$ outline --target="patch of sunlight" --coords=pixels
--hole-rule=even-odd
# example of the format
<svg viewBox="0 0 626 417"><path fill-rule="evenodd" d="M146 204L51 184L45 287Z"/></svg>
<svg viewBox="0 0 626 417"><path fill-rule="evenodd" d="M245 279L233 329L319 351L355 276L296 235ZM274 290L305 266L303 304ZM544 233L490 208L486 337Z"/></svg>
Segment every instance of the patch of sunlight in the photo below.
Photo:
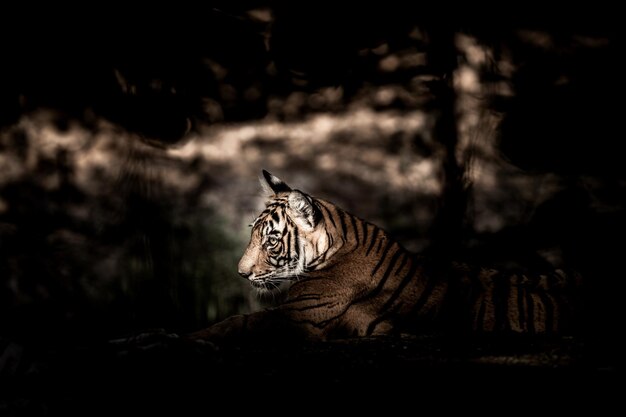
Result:
<svg viewBox="0 0 626 417"><path fill-rule="evenodd" d="M221 81L224 80L228 73L228 70L216 61L206 58L203 61L204 66L209 69L210 69L214 76L217 81Z"/></svg>
<svg viewBox="0 0 626 417"><path fill-rule="evenodd" d="M385 42L386 43L383 43L378 46L371 49L372 53L376 54L377 55L386 55L389 51L389 44Z"/></svg>
<svg viewBox="0 0 626 417"><path fill-rule="evenodd" d="M316 163L317 161L317 166L323 170L330 171L335 170L338 168L338 164L337 157L336 159L333 155L327 154L325 154L318 157Z"/></svg>
<svg viewBox="0 0 626 417"><path fill-rule="evenodd" d="M455 44L458 50L463 53L468 64L475 68L478 68L488 64L493 61L493 54L490 48L483 45L479 44L477 39L466 34L458 33L455 38Z"/></svg>
<svg viewBox="0 0 626 417"><path fill-rule="evenodd" d="M474 185L477 189L489 192L497 187L499 170L492 164L482 163L473 163L470 167L467 174Z"/></svg>
<svg viewBox="0 0 626 417"><path fill-rule="evenodd" d="M473 228L478 233L495 233L502 229L506 224L504 219L498 211L487 210L483 209L490 203L484 201L484 196L476 196L474 199L474 203L476 207L484 207L480 212L474 212L473 221Z"/></svg>
<svg viewBox="0 0 626 417"><path fill-rule="evenodd" d="M461 65L454 73L454 81L453 81L455 89L467 93L479 93L482 87L480 82L479 75L475 69L467 65Z"/></svg>
<svg viewBox="0 0 626 417"><path fill-rule="evenodd" d="M306 102L309 107L316 110L322 110L330 108L334 106L340 105L343 97L344 92L342 87L332 87L328 88L323 88L314 93L310 94Z"/></svg>
<svg viewBox="0 0 626 417"><path fill-rule="evenodd" d="M272 17L272 13L271 9L267 8L259 8L257 9L253 9L248 11L247 13L249 17L260 22L267 23L271 22L273 20Z"/></svg>
<svg viewBox="0 0 626 417"><path fill-rule="evenodd" d="M400 60L398 56L394 54L391 54L384 58L379 62L379 69L384 72L393 72L397 70L400 65Z"/></svg>
<svg viewBox="0 0 626 417"><path fill-rule="evenodd" d="M210 98L202 98L202 107L204 114L208 117L209 121L215 123L223 120L224 118L223 110L221 106L217 101Z"/></svg>
<svg viewBox="0 0 626 417"><path fill-rule="evenodd" d="M303 92L296 91L296 92L291 93L283 103L284 109L284 113L288 116L294 116L298 115L303 106L306 102L308 96Z"/></svg>
<svg viewBox="0 0 626 417"><path fill-rule="evenodd" d="M14 155L0 153L0 187L8 183L18 180L20 176L22 176L26 170L24 165L19 158Z"/></svg>
<svg viewBox="0 0 626 417"><path fill-rule="evenodd" d="M436 150L437 144L428 139L429 121L427 115L420 111L402 113L390 111L376 112L366 108L358 108L342 113L319 113L300 121L281 123L270 119L210 126L184 144L165 150L166 157L186 163L200 159L205 167L218 166L228 167L223 173L214 178L216 182L210 189L201 192L200 205L215 207L236 228L243 217L248 223L255 215L264 199L255 180L263 168L280 175L290 173L282 179L308 192L331 193L328 198L337 200L332 187L322 181L326 178L351 178L375 191L369 197L372 206L363 210L363 214L376 212L379 198L385 195L401 195L407 198L414 195L433 195L441 192L440 153ZM426 145L433 148L433 156L425 160L414 154L413 140L418 136ZM185 176L180 176L174 181L184 181ZM351 199L347 194L343 201Z"/></svg>
<svg viewBox="0 0 626 417"><path fill-rule="evenodd" d="M394 90L391 86L386 86L386 87L378 89L375 94L374 98L378 105L387 106L396 98L396 94Z"/></svg>
<svg viewBox="0 0 626 417"><path fill-rule="evenodd" d="M402 56L401 59L400 66L403 68L413 68L425 66L427 62L427 58L426 53L422 52L409 52Z"/></svg>
<svg viewBox="0 0 626 417"><path fill-rule="evenodd" d="M187 193L194 192L192 191L199 188L202 178L197 172L189 172L185 170L175 169L170 169L158 177L159 179L165 186L176 188L178 192Z"/></svg>
<svg viewBox="0 0 626 417"><path fill-rule="evenodd" d="M68 151L75 151L85 146L90 135L84 130L75 126L63 133L49 126L45 126L36 137L39 142L38 147L45 156L53 157L60 148Z"/></svg>
<svg viewBox="0 0 626 417"><path fill-rule="evenodd" d="M114 179L118 176L123 163L123 155L120 155L119 142L127 140L126 135L119 135L116 137L110 132L101 132L92 138L92 142L89 147L82 150L75 155L75 170L76 182L86 193L91 194L99 191L94 189L94 172L102 177L101 180L110 179Z"/></svg>
<svg viewBox="0 0 626 417"><path fill-rule="evenodd" d="M374 136L389 136L401 131L418 132L425 128L426 116L418 111L401 115L391 112L383 112L377 113L367 109L359 109L342 114L321 113L299 122L283 123L268 121L259 121L210 127L202 134L192 138L180 146L170 148L165 152L172 157L190 160L198 157L210 161L223 162L233 160L244 154L243 149L248 143L261 138L267 143L281 143L288 152L304 148L309 149L313 145L324 145L330 143L337 134L344 133L353 135L358 142L361 137L370 138ZM259 156L257 152L251 156Z"/></svg>
<svg viewBox="0 0 626 417"><path fill-rule="evenodd" d="M598 48L608 47L610 43L609 38L605 37L589 36L578 35L574 35L572 39L583 47Z"/></svg>
<svg viewBox="0 0 626 417"><path fill-rule="evenodd" d="M440 168L436 162L432 159L422 159L422 160L414 164L407 170L405 180L406 184L415 184L419 189L428 194L436 195L442 192L442 183L439 172ZM405 183L405 188L407 188Z"/></svg>
<svg viewBox="0 0 626 417"><path fill-rule="evenodd" d="M504 50L499 54L499 58L496 64L497 72L498 74L506 79L511 79L514 75L518 67L514 63L510 51ZM511 88L509 85L508 89L510 90Z"/></svg>
<svg viewBox="0 0 626 417"><path fill-rule="evenodd" d="M344 93L343 87L339 86L340 87L330 87L321 89L320 92L327 102L332 103L336 103L343 99Z"/></svg>
<svg viewBox="0 0 626 417"><path fill-rule="evenodd" d="M528 43L540 48L546 49L553 48L555 45L553 37L549 33L541 31L533 30L518 30L517 33L518 38L524 42Z"/></svg>

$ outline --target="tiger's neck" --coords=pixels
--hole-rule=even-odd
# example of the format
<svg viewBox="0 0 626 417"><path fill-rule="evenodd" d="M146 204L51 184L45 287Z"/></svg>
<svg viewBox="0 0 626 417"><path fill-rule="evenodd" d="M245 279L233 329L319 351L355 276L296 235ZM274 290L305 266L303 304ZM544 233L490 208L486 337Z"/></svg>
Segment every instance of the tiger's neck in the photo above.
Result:
<svg viewBox="0 0 626 417"><path fill-rule="evenodd" d="M393 239L383 230L377 226L346 212L323 200L315 200L324 220L325 239L328 243L328 247L321 256L314 260L310 266L315 270L326 269L339 263L343 264L357 262L362 265L371 265L370 276L376 276L383 265L377 261L391 258L404 264L413 262L418 256L409 252Z"/></svg>

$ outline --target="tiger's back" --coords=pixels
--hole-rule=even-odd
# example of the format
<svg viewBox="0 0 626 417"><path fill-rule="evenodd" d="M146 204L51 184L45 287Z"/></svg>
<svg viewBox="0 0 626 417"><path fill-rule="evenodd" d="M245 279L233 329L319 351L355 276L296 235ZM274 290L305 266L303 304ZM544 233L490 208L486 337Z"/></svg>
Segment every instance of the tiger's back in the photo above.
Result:
<svg viewBox="0 0 626 417"><path fill-rule="evenodd" d="M577 292L582 285L581 278L577 273L556 269L541 272L525 270L501 270L490 268L478 268L463 264L455 264L455 272L461 277L460 282L468 313L466 320L469 329L475 332L500 332L538 334L553 334L573 331L575 327Z"/></svg>
<svg viewBox="0 0 626 417"><path fill-rule="evenodd" d="M331 203L292 189L279 179L264 171L267 186L274 194L267 203L267 207L254 222L250 242L239 264L239 273L261 292L279 290L289 283L288 296L280 306L245 316L236 316L194 335L199 338L221 338L231 334L254 336L272 334L272 328L280 328L281 335L287 329L307 338L324 339L351 336L356 337L408 332L423 332L448 326L479 332L504 332L542 334L562 331L568 322L570 313L568 294L575 281L559 270L546 274L511 273L459 264L438 265L422 256L408 252L380 228L342 210Z"/></svg>

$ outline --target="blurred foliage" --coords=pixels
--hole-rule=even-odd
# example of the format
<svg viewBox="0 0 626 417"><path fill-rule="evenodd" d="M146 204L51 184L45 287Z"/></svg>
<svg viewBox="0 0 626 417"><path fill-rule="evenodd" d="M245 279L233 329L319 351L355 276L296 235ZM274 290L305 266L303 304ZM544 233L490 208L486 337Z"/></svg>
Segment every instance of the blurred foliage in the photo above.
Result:
<svg viewBox="0 0 626 417"><path fill-rule="evenodd" d="M162 177L170 172L186 172L188 168L164 159L159 165L159 151L130 138L126 144L118 143L111 133L100 139L79 127L69 133L49 129L46 119L40 124L16 126L1 136L2 158L5 169L0 177L0 255L1 284L0 291L0 326L4 332L23 337L47 337L51 340L131 332L137 328L166 327L181 330L190 330L246 309L248 305L235 267L242 244L240 233L228 230L225 220L211 208L199 203L198 199L210 177L196 174L195 187L176 187L163 182ZM92 162L91 158L100 159L104 165Z"/></svg>
<svg viewBox="0 0 626 417"><path fill-rule="evenodd" d="M240 244L236 245L232 232L224 230L223 221L209 210L195 210L188 214L162 213L157 224L153 225L157 232L141 233L129 239L125 253L120 254L122 261L119 273L119 282L110 283L117 288L109 289L110 294L121 291L139 327L164 327L190 331L207 325L224 317L243 311L247 308L245 299L242 299L242 287L233 267L239 261Z"/></svg>

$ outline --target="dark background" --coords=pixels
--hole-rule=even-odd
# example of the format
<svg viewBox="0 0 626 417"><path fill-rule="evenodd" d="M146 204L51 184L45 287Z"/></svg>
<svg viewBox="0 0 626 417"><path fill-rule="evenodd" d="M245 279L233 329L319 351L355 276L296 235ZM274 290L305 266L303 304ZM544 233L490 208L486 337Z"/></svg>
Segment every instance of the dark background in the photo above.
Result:
<svg viewBox="0 0 626 417"><path fill-rule="evenodd" d="M36 8L2 15L0 85L0 348L5 350L5 374L22 378L42 363L65 364L50 352L69 352L156 329L175 334L198 329L232 314L253 311L273 300L258 300L236 274L236 264L247 242L247 226L264 202L256 179L265 168L297 188L331 201L385 228L411 250L425 250L486 265L574 268L584 276L584 323L575 338L549 348L578 358L576 364L592 370L614 369L617 362L618 307L624 244L625 170L621 151L622 133L618 122L623 85L613 13L600 7L548 10L528 6L522 10L460 9L397 2L355 7L330 3L215 2L201 6L137 10L110 8L84 11ZM18 399L41 406L24 391L8 397L6 411L21 410ZM430 357L418 345L408 344L423 361L414 370L419 373ZM245 352L232 363L249 364ZM338 379L357 379L345 369ZM397 356L390 348L382 358Z"/></svg>

